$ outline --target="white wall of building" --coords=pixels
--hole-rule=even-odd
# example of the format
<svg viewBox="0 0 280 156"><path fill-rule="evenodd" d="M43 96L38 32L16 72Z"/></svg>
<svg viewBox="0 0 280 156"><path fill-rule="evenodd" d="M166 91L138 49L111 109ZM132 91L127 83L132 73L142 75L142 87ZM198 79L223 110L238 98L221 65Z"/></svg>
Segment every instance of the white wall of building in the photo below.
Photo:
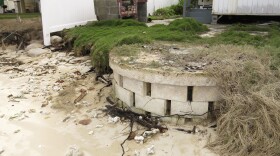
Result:
<svg viewBox="0 0 280 156"><path fill-rule="evenodd" d="M89 21L93 21L97 20L96 17L95 13L93 0L78 0L80 1L74 0L41 0L41 12L43 25L44 45L50 45L50 33L60 31L64 29L70 28L74 27L78 25L83 25L87 23Z"/></svg>
<svg viewBox="0 0 280 156"><path fill-rule="evenodd" d="M15 9L15 5L14 0L4 0L4 4L7 5L7 10L11 10Z"/></svg>
<svg viewBox="0 0 280 156"><path fill-rule="evenodd" d="M147 10L148 14L151 14L152 15L157 9L166 7L176 4L178 4L179 0L148 0L147 5Z"/></svg>
<svg viewBox="0 0 280 156"><path fill-rule="evenodd" d="M213 3L213 14L220 15L261 15L263 16L268 15L266 16L272 15L270 16L276 15L280 16L280 0L214 0Z"/></svg>

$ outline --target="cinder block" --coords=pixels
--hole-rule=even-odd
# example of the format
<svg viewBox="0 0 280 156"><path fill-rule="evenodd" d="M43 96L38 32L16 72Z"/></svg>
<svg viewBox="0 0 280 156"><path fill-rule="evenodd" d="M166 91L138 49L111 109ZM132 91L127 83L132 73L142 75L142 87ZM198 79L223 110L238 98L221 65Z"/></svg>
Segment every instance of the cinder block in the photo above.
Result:
<svg viewBox="0 0 280 156"><path fill-rule="evenodd" d="M190 113L190 114L192 113L192 109L191 102L185 102L171 101L171 115L176 115L174 114L182 115Z"/></svg>
<svg viewBox="0 0 280 156"><path fill-rule="evenodd" d="M123 80L121 75L115 72L112 74L114 75L114 79L119 86L122 87L123 87Z"/></svg>
<svg viewBox="0 0 280 156"><path fill-rule="evenodd" d="M146 83L142 81L137 81L139 80L132 79L125 77L123 77L123 88L124 88L133 92L135 92L135 93L140 95L141 96L145 96L147 91L146 90Z"/></svg>
<svg viewBox="0 0 280 156"><path fill-rule="evenodd" d="M110 7L109 11L110 9L110 13L108 14L113 15L119 14L119 7Z"/></svg>
<svg viewBox="0 0 280 156"><path fill-rule="evenodd" d="M159 115L163 115L161 116L165 115L166 109L166 100L158 99L154 99L150 97L146 96L142 96L135 94L135 107L140 109Z"/></svg>
<svg viewBox="0 0 280 156"><path fill-rule="evenodd" d="M207 115L209 103L207 102L191 102L192 111L194 115L204 115L202 116L194 116L197 118L207 118L208 113Z"/></svg>
<svg viewBox="0 0 280 156"><path fill-rule="evenodd" d="M107 6L114 7L118 6L118 4L116 0L107 0L106 4L107 2Z"/></svg>
<svg viewBox="0 0 280 156"><path fill-rule="evenodd" d="M133 96L133 92L127 90L119 86L119 85L115 83L115 89L116 97L125 103L130 107L132 107L134 102Z"/></svg>
<svg viewBox="0 0 280 156"><path fill-rule="evenodd" d="M193 89L193 101L197 102L201 102L218 101L220 99L219 92L217 87L197 86L196 85Z"/></svg>
<svg viewBox="0 0 280 156"><path fill-rule="evenodd" d="M183 102L187 102L187 91L188 91L187 87L181 86L170 85L158 84L152 84L151 87L151 95L153 98L157 98L171 100L179 101Z"/></svg>

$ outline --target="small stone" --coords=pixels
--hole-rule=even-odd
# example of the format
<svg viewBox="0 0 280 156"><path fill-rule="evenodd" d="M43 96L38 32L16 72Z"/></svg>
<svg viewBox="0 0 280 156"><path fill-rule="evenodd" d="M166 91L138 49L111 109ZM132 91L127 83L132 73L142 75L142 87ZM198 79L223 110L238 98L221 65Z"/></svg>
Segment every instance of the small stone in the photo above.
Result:
<svg viewBox="0 0 280 156"><path fill-rule="evenodd" d="M94 131L90 131L89 130L88 135L93 135L94 133Z"/></svg>
<svg viewBox="0 0 280 156"><path fill-rule="evenodd" d="M20 132L19 128L18 130L14 131L15 134Z"/></svg>
<svg viewBox="0 0 280 156"><path fill-rule="evenodd" d="M84 125L89 125L91 123L91 119L83 119L85 120L81 120L80 119L79 124Z"/></svg>
<svg viewBox="0 0 280 156"><path fill-rule="evenodd" d="M50 38L51 42L52 45L57 45L63 42L63 39L59 36L51 36L51 40Z"/></svg>

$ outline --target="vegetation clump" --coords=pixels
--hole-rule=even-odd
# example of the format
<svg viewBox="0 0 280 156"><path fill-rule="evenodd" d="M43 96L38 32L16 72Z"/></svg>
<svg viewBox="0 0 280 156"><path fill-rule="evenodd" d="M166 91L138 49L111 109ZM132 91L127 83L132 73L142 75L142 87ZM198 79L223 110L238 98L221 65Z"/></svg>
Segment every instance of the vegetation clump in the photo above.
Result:
<svg viewBox="0 0 280 156"><path fill-rule="evenodd" d="M201 24L190 18L184 19L178 19L172 22L168 26L162 25L158 25L151 27L147 27L144 23L138 22L134 20L112 20L97 22L84 26L71 29L65 31L66 36L65 37L68 42L73 42L75 51L77 55L82 55L90 53L92 56L92 60L93 64L96 68L99 73L104 73L110 71L109 64L109 51L116 46L130 44L145 44L150 43L154 40L169 41L189 41L200 38L198 34L208 30L207 27Z"/></svg>
<svg viewBox="0 0 280 156"><path fill-rule="evenodd" d="M203 51L196 55L208 62L209 64L206 70L208 74L216 79L223 100L217 102L218 118L218 126L217 131L218 135L217 139L210 143L208 147L214 151L222 155L237 155L235 156L246 155L250 156L259 155L266 155L275 156L280 155L280 114L280 69L271 69L272 61L274 59L267 50L263 49L261 54L256 48L249 46L242 46L222 45L211 47L209 52Z"/></svg>

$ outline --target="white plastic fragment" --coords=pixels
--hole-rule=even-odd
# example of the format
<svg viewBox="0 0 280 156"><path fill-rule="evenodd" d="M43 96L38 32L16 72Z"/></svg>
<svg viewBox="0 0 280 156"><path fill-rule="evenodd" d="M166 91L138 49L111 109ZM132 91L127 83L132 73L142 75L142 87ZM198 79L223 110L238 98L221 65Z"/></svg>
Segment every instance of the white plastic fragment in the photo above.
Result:
<svg viewBox="0 0 280 156"><path fill-rule="evenodd" d="M134 139L137 143L139 143L143 144L144 140L144 137L142 136L135 136Z"/></svg>
<svg viewBox="0 0 280 156"><path fill-rule="evenodd" d="M102 125L96 125L96 128L102 128L104 126Z"/></svg>
<svg viewBox="0 0 280 156"><path fill-rule="evenodd" d="M113 117L109 116L108 121L110 123L117 123L120 119L120 117L116 116L117 117Z"/></svg>
<svg viewBox="0 0 280 156"><path fill-rule="evenodd" d="M146 155L151 155L155 154L154 145L150 146L152 147L147 148L146 153L148 154Z"/></svg>
<svg viewBox="0 0 280 156"><path fill-rule="evenodd" d="M94 133L94 131L90 131L89 130L88 135L93 135Z"/></svg>

